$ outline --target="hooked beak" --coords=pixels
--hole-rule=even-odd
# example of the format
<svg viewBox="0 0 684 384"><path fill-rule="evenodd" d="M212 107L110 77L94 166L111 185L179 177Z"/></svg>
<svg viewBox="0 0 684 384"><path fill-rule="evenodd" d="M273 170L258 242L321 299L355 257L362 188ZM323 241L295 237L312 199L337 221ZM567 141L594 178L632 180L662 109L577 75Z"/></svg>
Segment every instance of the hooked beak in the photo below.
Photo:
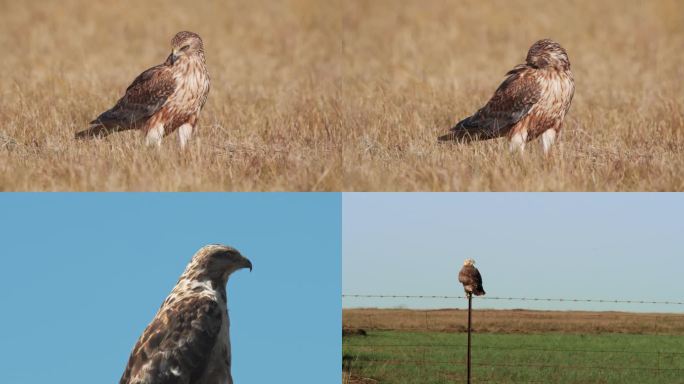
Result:
<svg viewBox="0 0 684 384"><path fill-rule="evenodd" d="M250 272L252 271L252 264L250 260L246 258L244 258L245 263L244 264L244 268L249 268Z"/></svg>
<svg viewBox="0 0 684 384"><path fill-rule="evenodd" d="M177 50L176 52L175 48L169 56L167 60L170 61L171 64L173 64L178 60L179 56L177 54Z"/></svg>

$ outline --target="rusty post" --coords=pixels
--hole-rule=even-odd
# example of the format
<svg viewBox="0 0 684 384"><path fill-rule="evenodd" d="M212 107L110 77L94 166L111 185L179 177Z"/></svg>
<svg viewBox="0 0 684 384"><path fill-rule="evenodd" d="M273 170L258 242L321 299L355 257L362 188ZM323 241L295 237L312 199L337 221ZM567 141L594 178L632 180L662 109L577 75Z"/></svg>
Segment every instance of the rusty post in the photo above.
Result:
<svg viewBox="0 0 684 384"><path fill-rule="evenodd" d="M471 384L471 328L472 300L472 293L468 293L468 320L467 331L468 335L467 342L467 384Z"/></svg>

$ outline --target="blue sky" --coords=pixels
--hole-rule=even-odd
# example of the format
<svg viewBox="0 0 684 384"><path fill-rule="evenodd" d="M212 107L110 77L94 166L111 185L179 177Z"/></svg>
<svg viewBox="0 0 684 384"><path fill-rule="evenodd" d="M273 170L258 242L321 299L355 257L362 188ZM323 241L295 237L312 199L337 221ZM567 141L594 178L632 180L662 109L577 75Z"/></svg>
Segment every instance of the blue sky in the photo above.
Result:
<svg viewBox="0 0 684 384"><path fill-rule="evenodd" d="M468 194L379 193L375 194L343 194L343 292L349 294L464 295L456 276L465 258L473 257L483 276L484 286L489 296L648 300L657 301L684 301L684 194L644 193L512 193ZM476 303L479 307L590 310L622 310L640 312L684 312L683 305L636 305L632 304L529 302L484 300ZM343 307L396 307L423 308L466 307L465 299L447 300L425 299L368 299L344 298Z"/></svg>
<svg viewBox="0 0 684 384"><path fill-rule="evenodd" d="M3 382L21 384L53 382L64 383L118 383L133 345L176 282L194 252L207 243L231 244L252 260L255 269L235 272L228 283L228 294L233 353L233 377L239 384L279 382L324 383L339 382L341 345L340 276L340 194L273 194L269 193L175 194L5 194L0 194L0 219L2 278L0 282L0 301L3 307L0 319L0 358Z"/></svg>

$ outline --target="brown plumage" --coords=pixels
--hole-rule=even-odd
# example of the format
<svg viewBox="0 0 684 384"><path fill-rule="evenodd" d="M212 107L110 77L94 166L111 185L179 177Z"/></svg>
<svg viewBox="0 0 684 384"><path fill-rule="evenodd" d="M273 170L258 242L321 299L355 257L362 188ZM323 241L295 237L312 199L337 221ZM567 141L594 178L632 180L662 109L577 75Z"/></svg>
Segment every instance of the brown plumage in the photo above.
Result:
<svg viewBox="0 0 684 384"><path fill-rule="evenodd" d="M135 345L119 384L232 384L231 369L231 358L226 288L228 278L234 271L244 268L252 269L252 263L233 248L221 245L209 245L200 249L194 256L174 288Z"/></svg>
<svg viewBox="0 0 684 384"><path fill-rule="evenodd" d="M506 74L506 78L485 106L472 115L462 120L446 134L438 138L439 141L450 141L469 142L479 140L486 140L505 136L509 139L510 149L523 151L526 143L542 135L543 153L548 153L562 127L563 120L570 106L574 93L574 81L566 51L557 43L548 38L534 43L528 52L526 62L515 67Z"/></svg>
<svg viewBox="0 0 684 384"><path fill-rule="evenodd" d="M206 101L210 86L210 80L206 67L203 44L200 36L192 32L183 31L176 34L172 40L172 52L164 63L148 69L139 75L126 90L124 95L115 106L99 115L95 120L91 121L88 129L76 133L75 138L80 139L103 137L115 132L133 129L139 129L144 133L148 144L160 145L163 137L178 130L181 147L185 146L196 126L199 114Z"/></svg>
<svg viewBox="0 0 684 384"><path fill-rule="evenodd" d="M460 270L458 278L459 282L463 284L466 295L473 294L477 296L485 295L485 292L483 288L481 276L477 268L474 267L474 260L470 259L466 259L461 270Z"/></svg>

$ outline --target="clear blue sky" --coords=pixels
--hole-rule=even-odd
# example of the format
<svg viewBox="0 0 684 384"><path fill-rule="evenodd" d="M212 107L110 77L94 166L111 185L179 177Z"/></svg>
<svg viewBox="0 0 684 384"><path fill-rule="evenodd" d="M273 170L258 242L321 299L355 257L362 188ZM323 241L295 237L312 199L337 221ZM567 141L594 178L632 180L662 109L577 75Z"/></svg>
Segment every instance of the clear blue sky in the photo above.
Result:
<svg viewBox="0 0 684 384"><path fill-rule="evenodd" d="M614 299L684 301L684 194L570 193L484 193L468 194L381 193L377 194L343 194L343 292L350 294L464 295L456 278L464 258L473 257L483 276L484 286L489 296ZM480 307L591 310L621 310L641 312L684 312L684 306L560 303L481 300L475 304ZM465 307L466 300L359 299L344 298L343 307L388 307L405 306L410 308Z"/></svg>
<svg viewBox="0 0 684 384"><path fill-rule="evenodd" d="M1 261L3 276L0 280L0 366L2 382L15 384L48 383L118 383L132 347L167 295L195 251L207 243L231 244L252 260L255 269L238 271L231 277L228 286L235 382L240 384L285 383L338 383L341 377L340 242L340 194L223 193L219 194L4 194L0 195Z"/></svg>

